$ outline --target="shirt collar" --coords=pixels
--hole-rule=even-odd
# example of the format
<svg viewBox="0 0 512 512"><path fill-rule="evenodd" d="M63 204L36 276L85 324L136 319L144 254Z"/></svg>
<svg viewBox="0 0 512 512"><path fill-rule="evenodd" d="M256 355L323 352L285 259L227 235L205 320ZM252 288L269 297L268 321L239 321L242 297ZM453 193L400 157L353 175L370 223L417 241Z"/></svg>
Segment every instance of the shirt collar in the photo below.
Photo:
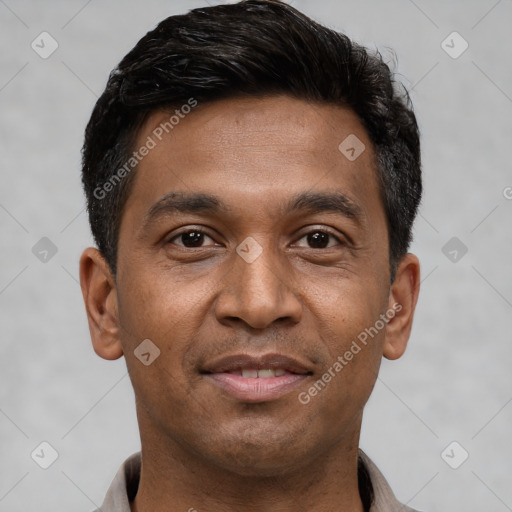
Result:
<svg viewBox="0 0 512 512"><path fill-rule="evenodd" d="M139 451L127 458L118 471L108 490L104 501L100 509L94 512L130 512L130 503L136 495L139 483L141 467L141 452ZM359 455L370 477L374 493L374 501L370 512L416 512L409 507L398 502L395 497L387 481L377 467L363 451L359 449Z"/></svg>

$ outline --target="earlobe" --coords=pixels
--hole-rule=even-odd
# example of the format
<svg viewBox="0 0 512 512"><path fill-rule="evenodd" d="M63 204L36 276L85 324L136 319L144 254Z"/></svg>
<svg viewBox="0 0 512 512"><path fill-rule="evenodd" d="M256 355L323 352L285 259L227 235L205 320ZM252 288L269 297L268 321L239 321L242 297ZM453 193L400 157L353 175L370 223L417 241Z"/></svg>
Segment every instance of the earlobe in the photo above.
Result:
<svg viewBox="0 0 512 512"><path fill-rule="evenodd" d="M105 259L97 249L92 247L84 250L80 259L80 282L86 310L93 347L96 353L101 357L108 360L117 359L123 355L122 347L119 335L120 331L119 326L117 296L115 282Z"/></svg>
<svg viewBox="0 0 512 512"><path fill-rule="evenodd" d="M392 360L400 358L405 351L412 327L414 313L419 293L420 283L420 266L418 258L415 255L408 253L401 260L397 270L395 279L391 286L388 307L388 311L394 311L386 327L386 333L383 350L383 355L388 359Z"/></svg>

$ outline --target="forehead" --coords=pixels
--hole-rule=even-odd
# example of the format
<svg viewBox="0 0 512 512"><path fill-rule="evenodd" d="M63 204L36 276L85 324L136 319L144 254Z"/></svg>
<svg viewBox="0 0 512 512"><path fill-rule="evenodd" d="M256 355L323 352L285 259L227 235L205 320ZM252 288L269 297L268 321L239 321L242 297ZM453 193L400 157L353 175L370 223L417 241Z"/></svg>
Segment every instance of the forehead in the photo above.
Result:
<svg viewBox="0 0 512 512"><path fill-rule="evenodd" d="M135 230L154 206L168 193L204 194L221 198L232 219L248 212L255 217L278 215L291 198L307 192L340 192L362 210L366 217L383 216L375 168L372 144L358 116L346 107L312 103L286 96L274 96L263 98L236 98L198 105L187 114L179 106L173 111L157 111L150 115L138 133L136 149L148 144L150 138L152 148L141 160L137 167L131 192L126 205L122 223L129 222Z"/></svg>
<svg viewBox="0 0 512 512"><path fill-rule="evenodd" d="M333 162L340 158L339 144L349 136L355 136L369 144L366 132L358 116L348 107L308 102L283 95L263 98L236 98L199 105L187 115L175 116L173 112L161 111L154 112L148 119L138 135L141 144L147 135L163 126L167 126L163 138L174 144L173 152L176 159L186 153L191 162L201 162L214 152L217 158L224 156L226 160L236 153L240 157L245 153L248 161L252 155L251 150L264 150L268 153L278 154L281 160L294 159L301 154L303 159L296 163L307 163L321 156L325 159L330 156ZM157 146L157 151L152 151L152 156L156 157L159 153ZM169 127L169 121L172 117L174 125ZM371 148L366 155L370 156ZM187 145L179 144L186 141Z"/></svg>

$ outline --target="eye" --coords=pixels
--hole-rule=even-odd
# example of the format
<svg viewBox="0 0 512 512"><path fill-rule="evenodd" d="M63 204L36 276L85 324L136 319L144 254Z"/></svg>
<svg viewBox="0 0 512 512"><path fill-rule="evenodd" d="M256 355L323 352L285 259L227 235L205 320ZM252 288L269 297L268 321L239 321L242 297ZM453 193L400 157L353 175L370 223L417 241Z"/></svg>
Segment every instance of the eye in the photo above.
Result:
<svg viewBox="0 0 512 512"><path fill-rule="evenodd" d="M334 241L343 246L346 245L339 237L328 231L324 230L316 229L302 236L299 240L306 239L306 243L310 245L310 248L317 249L323 249L333 247L337 243L329 245L329 241Z"/></svg>
<svg viewBox="0 0 512 512"><path fill-rule="evenodd" d="M203 231L199 229L189 229L173 236L167 243L171 243L178 246L188 248L199 248L203 246L202 244L205 240L205 238L215 241ZM182 242L180 243L173 242L176 240Z"/></svg>
<svg viewBox="0 0 512 512"><path fill-rule="evenodd" d="M186 248L200 248L205 246L204 243L208 239L214 243L208 245L215 245L215 241L207 233L200 229L189 229L175 235L166 242L172 244ZM309 247L313 249L324 249L339 245L343 246L346 245L339 237L326 230L317 229L307 233L300 238L299 241L305 239ZM294 245L301 246L298 242Z"/></svg>

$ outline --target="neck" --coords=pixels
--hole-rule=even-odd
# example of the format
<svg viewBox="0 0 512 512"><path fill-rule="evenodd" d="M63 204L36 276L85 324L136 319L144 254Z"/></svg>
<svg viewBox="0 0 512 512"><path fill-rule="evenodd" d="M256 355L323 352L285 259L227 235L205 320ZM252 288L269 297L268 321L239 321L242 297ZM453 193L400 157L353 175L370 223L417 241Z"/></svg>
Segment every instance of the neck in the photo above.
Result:
<svg viewBox="0 0 512 512"><path fill-rule="evenodd" d="M174 442L167 436L153 432L142 439L142 465L139 486L135 500L131 505L131 512L194 512L198 511L219 512L272 512L278 510L284 512L300 511L317 512L339 511L364 512L358 486L358 460L359 426L352 435L344 437L339 443L320 453L315 458L271 474L248 474L220 467Z"/></svg>

